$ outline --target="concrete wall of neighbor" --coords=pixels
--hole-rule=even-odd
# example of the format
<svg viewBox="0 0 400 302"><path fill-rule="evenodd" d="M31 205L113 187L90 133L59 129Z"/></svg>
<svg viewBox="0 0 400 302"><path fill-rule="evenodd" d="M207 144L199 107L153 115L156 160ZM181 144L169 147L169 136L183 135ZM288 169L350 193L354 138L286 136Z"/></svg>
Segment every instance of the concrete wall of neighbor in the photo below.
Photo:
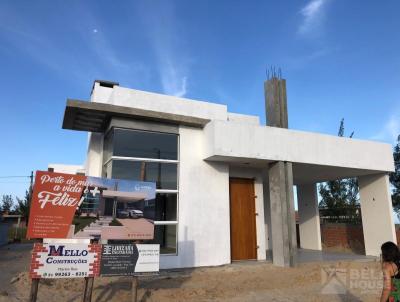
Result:
<svg viewBox="0 0 400 302"><path fill-rule="evenodd" d="M332 166L380 171L393 171L394 167L392 152L392 146L388 144L340 137L286 129L228 122L224 121L213 121L204 126L207 139L207 149L205 159L211 160L215 159L220 160L227 158L237 158L276 161L283 161L328 166Z"/></svg>
<svg viewBox="0 0 400 302"><path fill-rule="evenodd" d="M51 163L47 165L49 169L53 169L54 172L71 174L84 173L85 173L85 170L83 165L76 165L58 164Z"/></svg>
<svg viewBox="0 0 400 302"><path fill-rule="evenodd" d="M266 260L266 237L265 232L266 230L264 216L264 207L263 184L263 177L261 169L255 169L239 167L230 167L229 172L229 177L250 178L254 178L254 187L256 198L255 203L255 207L257 215L255 217L256 221L256 225L257 247L258 245L257 254L257 260Z"/></svg>
<svg viewBox="0 0 400 302"><path fill-rule="evenodd" d="M365 254L364 238L362 225L360 224L332 223L321 224L321 236L322 244L324 248L333 248L337 250L343 250L350 251L361 254Z"/></svg>
<svg viewBox="0 0 400 302"><path fill-rule="evenodd" d="M181 126L179 130L180 138L179 190L179 201L178 212L179 216L178 233L178 255L161 255L160 268L173 268L220 265L230 263L230 222L229 199L229 168L227 164L219 163L208 163L203 161L204 153L204 134L202 130Z"/></svg>

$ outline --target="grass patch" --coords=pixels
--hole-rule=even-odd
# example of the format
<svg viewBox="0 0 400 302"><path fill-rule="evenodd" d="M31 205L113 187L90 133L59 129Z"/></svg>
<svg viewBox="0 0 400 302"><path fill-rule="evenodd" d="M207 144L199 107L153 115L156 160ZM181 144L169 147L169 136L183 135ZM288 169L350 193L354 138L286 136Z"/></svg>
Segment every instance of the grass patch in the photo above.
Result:
<svg viewBox="0 0 400 302"><path fill-rule="evenodd" d="M93 222L97 220L97 218L93 217L74 217L72 224L76 225L75 226L75 233L79 232L81 230Z"/></svg>

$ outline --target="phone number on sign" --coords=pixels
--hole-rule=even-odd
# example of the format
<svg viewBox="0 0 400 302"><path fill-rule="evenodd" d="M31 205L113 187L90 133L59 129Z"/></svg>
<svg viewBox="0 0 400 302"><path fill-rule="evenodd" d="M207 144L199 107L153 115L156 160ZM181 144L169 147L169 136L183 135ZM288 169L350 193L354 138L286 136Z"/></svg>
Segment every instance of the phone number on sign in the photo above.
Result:
<svg viewBox="0 0 400 302"><path fill-rule="evenodd" d="M74 273L68 272L58 272L56 273L45 273L44 272L43 277L84 277L88 275L88 273L86 272L72 272Z"/></svg>

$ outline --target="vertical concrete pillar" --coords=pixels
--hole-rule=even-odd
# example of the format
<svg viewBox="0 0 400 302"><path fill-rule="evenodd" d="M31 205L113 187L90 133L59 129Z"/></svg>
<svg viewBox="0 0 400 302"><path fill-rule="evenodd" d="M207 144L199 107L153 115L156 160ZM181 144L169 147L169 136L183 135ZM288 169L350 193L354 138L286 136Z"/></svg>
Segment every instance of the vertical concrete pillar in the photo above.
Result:
<svg viewBox="0 0 400 302"><path fill-rule="evenodd" d="M101 177L103 168L103 134L99 133L90 132L88 135L88 145L87 156L85 165L86 175L88 176Z"/></svg>
<svg viewBox="0 0 400 302"><path fill-rule="evenodd" d="M377 174L358 177L363 230L366 255L379 256L381 252L380 247L385 241L390 241L397 243L393 218L392 205L389 182L389 175L381 173L383 174Z"/></svg>
<svg viewBox="0 0 400 302"><path fill-rule="evenodd" d="M288 115L287 104L286 85L286 81L287 80L275 77L273 77L264 83L266 111L266 118L268 126L284 128L288 128Z"/></svg>
<svg viewBox="0 0 400 302"><path fill-rule="evenodd" d="M280 161L269 165L269 196L271 224L269 227L272 240L272 256L274 264L280 266L295 266L297 249L295 216L293 192L293 186L292 163ZM264 83L266 116L267 125L273 127L288 128L287 98L286 93L286 81L279 76L278 78L273 71L272 77Z"/></svg>
<svg viewBox="0 0 400 302"><path fill-rule="evenodd" d="M305 185L298 185L297 188L298 205L299 223L300 243L300 247L306 249L318 250L322 250L320 227L320 222L319 213L317 192L317 188L315 184L309 184Z"/></svg>
<svg viewBox="0 0 400 302"><path fill-rule="evenodd" d="M269 168L263 170L262 174L263 178L263 188L264 214L265 232L266 252L267 258L271 257L272 255L272 241L271 222L270 201L269 180Z"/></svg>
<svg viewBox="0 0 400 302"><path fill-rule="evenodd" d="M297 246L296 239L295 212L294 210L292 164L287 162L277 162L269 165L269 180L270 202L271 227L272 241L272 248L273 264L279 266L296 266L296 258Z"/></svg>

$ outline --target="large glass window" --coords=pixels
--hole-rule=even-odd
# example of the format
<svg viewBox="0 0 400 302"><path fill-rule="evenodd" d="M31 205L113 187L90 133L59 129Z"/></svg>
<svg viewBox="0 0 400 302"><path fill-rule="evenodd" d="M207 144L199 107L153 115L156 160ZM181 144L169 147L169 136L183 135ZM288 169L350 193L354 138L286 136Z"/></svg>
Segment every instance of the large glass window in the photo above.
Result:
<svg viewBox="0 0 400 302"><path fill-rule="evenodd" d="M138 161L118 160L112 160L112 172L113 178L123 179L138 180L146 181L155 182L157 189L162 189L177 190L177 163L148 162L142 161Z"/></svg>
<svg viewBox="0 0 400 302"><path fill-rule="evenodd" d="M160 244L161 254L176 254L177 250L178 196L178 166L179 162L178 145L178 135L147 131L113 128L107 133L104 142L103 161L104 163L103 174L110 178L149 181L156 183L156 199L149 202L154 204L148 204L148 208L155 213L155 234L153 242Z"/></svg>
<svg viewBox="0 0 400 302"><path fill-rule="evenodd" d="M169 134L144 131L138 131L119 129L114 129L113 146L113 155L116 156L126 157L145 158L162 159L177 160L177 146L178 136L174 134Z"/></svg>

